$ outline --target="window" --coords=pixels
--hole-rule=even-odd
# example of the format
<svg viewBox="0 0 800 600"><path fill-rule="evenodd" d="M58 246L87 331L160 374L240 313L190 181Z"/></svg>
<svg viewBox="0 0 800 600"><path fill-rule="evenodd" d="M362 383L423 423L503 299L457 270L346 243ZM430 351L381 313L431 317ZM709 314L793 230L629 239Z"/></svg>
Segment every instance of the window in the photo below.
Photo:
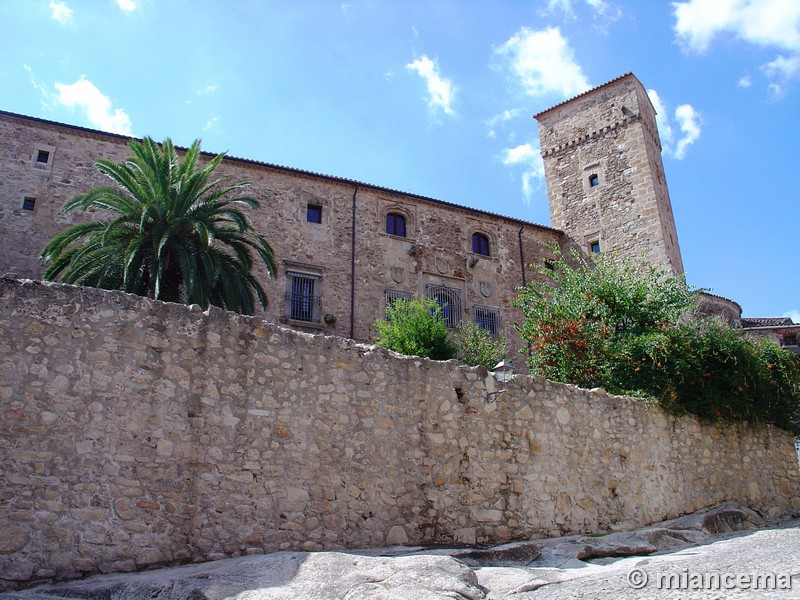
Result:
<svg viewBox="0 0 800 600"><path fill-rule="evenodd" d="M391 235L395 235L401 237L406 237L406 220L403 215L396 213L388 213L386 217L386 232Z"/></svg>
<svg viewBox="0 0 800 600"><path fill-rule="evenodd" d="M36 198L30 197L24 197L22 205L22 209L28 211L33 211L35 207L36 202Z"/></svg>
<svg viewBox="0 0 800 600"><path fill-rule="evenodd" d="M593 254L599 254L601 251L600 242L598 241L594 241L590 243L590 249Z"/></svg>
<svg viewBox="0 0 800 600"><path fill-rule="evenodd" d="M290 320L316 324L320 322L320 290L321 276L312 274L288 271L287 276L287 287L286 296L287 316Z"/></svg>
<svg viewBox="0 0 800 600"><path fill-rule="evenodd" d="M307 221L311 223L322 224L322 205L308 204L307 211Z"/></svg>
<svg viewBox="0 0 800 600"><path fill-rule="evenodd" d="M384 298L385 310L395 302L399 300L409 301L412 300L413 295L409 292L407 292L392 290L386 290L384 293ZM388 314L386 314L386 318L388 318Z"/></svg>
<svg viewBox="0 0 800 600"><path fill-rule="evenodd" d="M591 187L595 187L599 186L600 181L599 180L599 175L595 173L589 175L589 179L588 179L590 188Z"/></svg>
<svg viewBox="0 0 800 600"><path fill-rule="evenodd" d="M487 236L481 233L475 232L472 236L472 249L473 253L479 254L485 256L490 256L489 240Z"/></svg>
<svg viewBox="0 0 800 600"><path fill-rule="evenodd" d="M41 163L46 164L49 162L49 158L50 154L49 151L43 150L38 150L37 152L36 161L37 163Z"/></svg>
<svg viewBox="0 0 800 600"><path fill-rule="evenodd" d="M474 320L477 325L490 333L494 336L498 335L500 331L500 309L476 305L473 308L474 316Z"/></svg>
<svg viewBox="0 0 800 600"><path fill-rule="evenodd" d="M461 321L461 315L462 311L460 290L430 283L427 287L427 292L428 298L436 300L440 307L444 318L448 327L453 328L457 327Z"/></svg>

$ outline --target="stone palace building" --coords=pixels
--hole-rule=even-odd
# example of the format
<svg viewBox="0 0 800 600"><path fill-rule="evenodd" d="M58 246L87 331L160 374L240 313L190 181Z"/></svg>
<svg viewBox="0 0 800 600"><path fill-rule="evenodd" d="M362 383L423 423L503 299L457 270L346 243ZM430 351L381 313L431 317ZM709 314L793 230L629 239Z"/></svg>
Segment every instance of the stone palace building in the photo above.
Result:
<svg viewBox="0 0 800 600"><path fill-rule="evenodd" d="M265 318L296 329L368 340L374 338L374 321L384 315L387 301L418 295L438 300L450 327L468 319L494 333L505 332L513 354L521 345L513 325L522 315L509 306L517 287L540 275L529 266L543 263L551 254L547 246L576 247L586 254L608 252L645 257L679 275L684 270L663 166L655 112L642 84L629 73L537 114L552 225L550 227L375 185L236 157L227 157L218 170L233 181L251 181L248 193L259 200L262 208L249 214L254 227L271 242L278 260L278 275L269 281L261 272L270 301ZM96 172L92 162L99 157L121 162L128 154L127 137L0 111L0 273L12 273L21 278L41 278L44 269L37 255L51 237L75 218L60 211L66 199L108 181ZM733 301L705 294L700 309L724 316L731 324L742 325L741 308ZM799 325L755 320L759 332L796 348Z"/></svg>

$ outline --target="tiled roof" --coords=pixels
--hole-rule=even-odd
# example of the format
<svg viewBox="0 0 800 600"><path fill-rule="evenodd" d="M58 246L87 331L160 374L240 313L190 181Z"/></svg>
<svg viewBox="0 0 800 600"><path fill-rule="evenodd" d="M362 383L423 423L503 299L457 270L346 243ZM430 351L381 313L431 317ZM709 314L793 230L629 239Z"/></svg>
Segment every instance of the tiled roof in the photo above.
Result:
<svg viewBox="0 0 800 600"><path fill-rule="evenodd" d="M588 94L628 77L634 76L632 72L628 72L596 87L590 89L564 101L548 108L532 116L535 119L548 112L573 101Z"/></svg>
<svg viewBox="0 0 800 600"><path fill-rule="evenodd" d="M466 206L413 193L403 191L352 179L260 161L233 156L226 153L224 161L253 165L318 179L322 179L343 184L356 186L382 192L397 194L424 201L463 210L468 212L490 216L519 224L563 234L563 231L544 225L523 219L512 217L489 211ZM131 136L105 132L84 127L72 125L31 116L0 110L0 115L64 128L76 131L123 140L136 139ZM203 151L201 155L212 158L216 154ZM180 146L175 147L180 150L187 150Z"/></svg>
<svg viewBox="0 0 800 600"><path fill-rule="evenodd" d="M778 327L795 325L790 317L756 317L744 318L741 318L741 324L743 328L768 327Z"/></svg>

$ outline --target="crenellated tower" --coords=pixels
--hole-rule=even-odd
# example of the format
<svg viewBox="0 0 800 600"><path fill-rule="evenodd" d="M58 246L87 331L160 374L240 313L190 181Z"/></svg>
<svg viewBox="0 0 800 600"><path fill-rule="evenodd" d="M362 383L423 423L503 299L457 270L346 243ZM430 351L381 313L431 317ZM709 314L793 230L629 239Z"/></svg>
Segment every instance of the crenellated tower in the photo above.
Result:
<svg viewBox="0 0 800 600"><path fill-rule="evenodd" d="M629 73L535 115L538 124L552 226L565 232L586 252L613 252L628 256L645 256L649 263L665 265L676 275L684 272L675 224L661 157L661 145L656 123L656 113L643 86L633 74Z"/></svg>

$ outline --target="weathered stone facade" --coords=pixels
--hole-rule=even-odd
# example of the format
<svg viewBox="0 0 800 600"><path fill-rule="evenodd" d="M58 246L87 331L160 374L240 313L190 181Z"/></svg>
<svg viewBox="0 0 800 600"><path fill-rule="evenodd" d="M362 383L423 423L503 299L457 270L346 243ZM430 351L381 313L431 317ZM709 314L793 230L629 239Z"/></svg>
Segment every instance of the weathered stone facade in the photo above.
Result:
<svg viewBox="0 0 800 600"><path fill-rule="evenodd" d="M771 427L707 428L691 417L672 418L645 402L519 375L503 393L486 400L497 384L484 370L396 355L380 348L337 337L309 335L213 308L207 313L115 292L0 278L0 590L42 580L285 549L347 548L399 544L482 544L572 532L600 532L658 521L732 499L772 516L800 507L800 475L791 435Z"/></svg>
<svg viewBox="0 0 800 600"><path fill-rule="evenodd" d="M521 316L508 306L517 287L536 275L528 265L540 264L551 252L544 246L562 243L563 233L550 228L363 183L228 157L218 170L232 181L251 181L248 193L261 202L261 208L249 213L256 230L265 235L274 247L279 264L278 276L270 281L261 273L271 303L265 317L303 330L370 340L374 332L372 323L384 314L385 293L430 295L430 286L440 286L458 296L460 319L474 320L479 310L498 315L497 324L511 341L513 350L521 347L512 323ZM92 166L97 157L120 161L130 154L126 145L128 138L0 112L0 164L4 167L0 185L0 274L12 272L21 277L40 278L44 270L36 257L48 240L74 218L59 211L65 200L107 181ZM313 278L315 303L309 322L291 319L291 308L286 297L294 273ZM405 237L385 232L388 213L403 215L406 226ZM490 256L473 252L472 237L475 232L487 237ZM307 221L308 206L321 207L321 224ZM24 199L35 200L32 211L23 209ZM47 162L40 162L41 151L47 152Z"/></svg>
<svg viewBox="0 0 800 600"><path fill-rule="evenodd" d="M627 74L568 101L537 114L552 225L566 232L587 252L597 251L612 252L631 257L645 255L650 263L666 265L675 276L683 273L682 259L661 157L661 149L654 109L643 86L632 74Z"/></svg>

